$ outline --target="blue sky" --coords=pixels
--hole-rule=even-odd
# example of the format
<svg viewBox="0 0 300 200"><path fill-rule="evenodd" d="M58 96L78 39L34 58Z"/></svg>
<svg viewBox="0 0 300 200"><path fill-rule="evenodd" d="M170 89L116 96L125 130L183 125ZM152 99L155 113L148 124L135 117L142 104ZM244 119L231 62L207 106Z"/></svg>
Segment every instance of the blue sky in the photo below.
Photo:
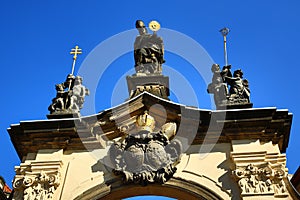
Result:
<svg viewBox="0 0 300 200"><path fill-rule="evenodd" d="M287 165L290 173L294 173L300 162L298 151L300 137L298 133L300 116L298 79L300 72L299 60L300 52L300 17L299 13L300 1L296 0L282 1L267 0L233 1L214 0L208 1L195 0L177 1L98 1L94 0L82 1L75 0L71 1L39 1L35 0L21 1L0 1L1 33L0 63L2 72L1 85L4 85L1 101L0 134L0 174L10 183L14 175L14 167L20 163L6 130L10 124L15 124L27 120L45 119L48 112L47 108L55 94L54 84L63 82L66 76L71 70L72 59L68 52L77 44L82 48L84 53L78 57L75 73L79 71L88 56L98 45L115 35L134 28L134 24L137 19L141 19L148 23L154 19L159 21L162 27L179 32L192 39L202 46L214 62L224 65L222 37L218 31L225 26L229 27L231 31L228 36L228 59L233 69L242 68L244 72L244 77L250 81L251 99L255 107L276 107L282 109L287 109L294 114L293 122L287 154ZM123 76L131 71L134 64L132 51L119 56L119 57L107 66L95 66L95 71L102 67L106 67L98 84L94 108L97 112L124 101L128 94L118 87L125 80ZM206 92L206 85L201 74L197 74L191 63L175 53L167 52L165 57L166 61L166 68L177 72L189 83L196 93L198 107L212 109L210 96ZM194 104L188 99L176 94L176 90L172 86L176 87L176 81L171 79L172 100L185 104ZM107 48L107 52L113 52L121 48L116 45ZM94 114L87 110L83 110L83 114ZM167 33L163 39L167 40ZM100 54L98 60L103 59ZM134 36L131 43L133 47Z"/></svg>

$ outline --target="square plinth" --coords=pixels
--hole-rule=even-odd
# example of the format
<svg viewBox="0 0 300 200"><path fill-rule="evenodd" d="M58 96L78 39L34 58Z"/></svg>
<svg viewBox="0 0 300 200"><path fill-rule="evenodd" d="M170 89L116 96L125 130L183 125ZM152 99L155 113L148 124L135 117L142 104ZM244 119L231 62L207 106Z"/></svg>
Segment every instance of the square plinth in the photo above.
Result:
<svg viewBox="0 0 300 200"><path fill-rule="evenodd" d="M155 85L160 85L165 86L168 97L169 95L169 77L161 75L151 74L152 75L148 75L144 74L146 75L138 75L128 76L126 77L127 81L129 95L130 94L132 90L133 92L138 86Z"/></svg>

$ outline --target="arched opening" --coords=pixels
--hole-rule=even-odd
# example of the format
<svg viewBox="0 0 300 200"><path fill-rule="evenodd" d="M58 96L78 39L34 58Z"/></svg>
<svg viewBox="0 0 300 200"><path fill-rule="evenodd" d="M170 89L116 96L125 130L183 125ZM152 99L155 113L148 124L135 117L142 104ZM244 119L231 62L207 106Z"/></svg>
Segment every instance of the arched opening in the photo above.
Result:
<svg viewBox="0 0 300 200"><path fill-rule="evenodd" d="M143 196L139 196L126 198L123 200L176 200L173 198L163 196L159 196L149 195L145 195Z"/></svg>
<svg viewBox="0 0 300 200"><path fill-rule="evenodd" d="M95 199L100 200L114 200L123 199L132 200L131 196L132 197L143 196L147 196L151 195L156 196L167 197L175 199L184 200L188 199L191 200L204 200L209 199L213 200L224 199L212 190L202 185L192 182L180 179L171 178L170 180L163 184L150 184L147 186L143 186L132 184L125 185L119 180L113 180L109 183L99 185L90 189L86 191L81 195L76 197L75 200ZM229 199L228 197L225 199Z"/></svg>
<svg viewBox="0 0 300 200"><path fill-rule="evenodd" d="M126 186L114 191L113 191L109 194L99 199L100 200L109 200L124 199L132 197L148 195L162 196L167 197L178 199L190 199L188 200L196 199L200 200L202 196L195 195L192 194L187 191L179 190L175 188L170 187L166 187L159 185L151 185L146 187L142 186Z"/></svg>

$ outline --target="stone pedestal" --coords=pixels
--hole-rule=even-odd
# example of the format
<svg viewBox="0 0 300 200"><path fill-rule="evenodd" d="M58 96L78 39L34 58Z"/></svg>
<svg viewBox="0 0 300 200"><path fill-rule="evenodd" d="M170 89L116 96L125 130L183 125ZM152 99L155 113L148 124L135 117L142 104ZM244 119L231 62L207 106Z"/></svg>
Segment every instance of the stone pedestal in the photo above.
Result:
<svg viewBox="0 0 300 200"><path fill-rule="evenodd" d="M238 109L251 108L253 107L253 103L249 103L247 102L245 103L237 103L233 104L235 103L229 104L231 103L226 104L225 102L225 104L221 104L217 105L216 106L218 110L234 109Z"/></svg>
<svg viewBox="0 0 300 200"><path fill-rule="evenodd" d="M80 117L80 113L73 113L69 112L63 113L64 112L60 112L58 113L48 114L47 117L49 119L56 119L71 118L78 118Z"/></svg>
<svg viewBox="0 0 300 200"><path fill-rule="evenodd" d="M164 76L159 74L142 74L138 73L138 74L132 76L128 76L126 77L127 81L129 95L129 99L130 98L134 97L143 92L146 91L155 95L162 98L169 100L168 96L170 95L169 88L169 77Z"/></svg>

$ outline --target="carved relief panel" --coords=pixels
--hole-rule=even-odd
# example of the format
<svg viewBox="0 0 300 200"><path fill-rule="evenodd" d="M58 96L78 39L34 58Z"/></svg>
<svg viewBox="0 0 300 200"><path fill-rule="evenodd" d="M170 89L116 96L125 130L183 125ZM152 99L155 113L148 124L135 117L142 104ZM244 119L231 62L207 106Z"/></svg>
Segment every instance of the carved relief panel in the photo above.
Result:
<svg viewBox="0 0 300 200"><path fill-rule="evenodd" d="M54 194L56 190L60 183L60 169L62 164L61 161L37 162L36 161L29 163L21 163L21 165L15 168L16 174L15 178L13 182L14 193L13 200L49 200L53 199Z"/></svg>
<svg viewBox="0 0 300 200"><path fill-rule="evenodd" d="M250 160L251 156L249 153L242 153L236 154L232 153L233 160L235 161L235 170L233 170L233 176L237 182L237 183L240 188L241 192L241 196L260 195L274 195L274 197L284 197L288 196L288 192L286 186L284 182L284 178L287 178L287 170L285 167L285 156L281 154L273 155L269 155L265 152L263 153L256 153L252 161ZM248 162L244 162L247 160L248 158Z"/></svg>

